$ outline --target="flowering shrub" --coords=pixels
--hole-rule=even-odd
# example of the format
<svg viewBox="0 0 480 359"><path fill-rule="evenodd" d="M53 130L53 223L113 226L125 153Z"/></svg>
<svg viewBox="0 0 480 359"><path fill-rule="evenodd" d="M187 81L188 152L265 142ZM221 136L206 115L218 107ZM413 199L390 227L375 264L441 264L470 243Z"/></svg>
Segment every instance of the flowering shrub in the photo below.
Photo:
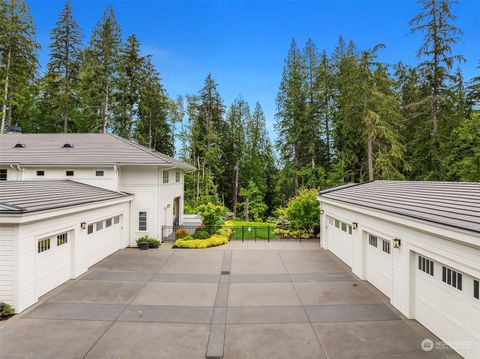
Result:
<svg viewBox="0 0 480 359"><path fill-rule="evenodd" d="M192 236L187 236L183 238L176 240L174 247L177 248L205 248L227 244L231 235L232 235L232 230L228 228L222 228L212 235L205 239L194 239L196 233Z"/></svg>

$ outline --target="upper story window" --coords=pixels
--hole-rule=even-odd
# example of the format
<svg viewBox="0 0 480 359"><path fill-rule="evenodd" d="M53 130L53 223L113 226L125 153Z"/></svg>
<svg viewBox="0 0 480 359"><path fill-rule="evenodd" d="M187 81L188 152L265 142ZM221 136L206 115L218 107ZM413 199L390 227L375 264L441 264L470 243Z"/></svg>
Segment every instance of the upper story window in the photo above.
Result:
<svg viewBox="0 0 480 359"><path fill-rule="evenodd" d="M419 256L418 259L418 269L432 276L434 276L434 262L430 260L425 258L426 257Z"/></svg>
<svg viewBox="0 0 480 359"><path fill-rule="evenodd" d="M164 184L169 183L169 171L165 170L163 172L163 182Z"/></svg>
<svg viewBox="0 0 480 359"><path fill-rule="evenodd" d="M7 169L0 169L0 181L6 181L7 179L7 173L8 173Z"/></svg>
<svg viewBox="0 0 480 359"><path fill-rule="evenodd" d="M96 172L96 176L104 176L104 171L102 170L97 170Z"/></svg>
<svg viewBox="0 0 480 359"><path fill-rule="evenodd" d="M180 182L181 180L181 174L178 170L175 175L176 181L176 182Z"/></svg>
<svg viewBox="0 0 480 359"><path fill-rule="evenodd" d="M141 211L139 212L138 223L138 227L139 231L146 231L147 229L147 212L145 211Z"/></svg>
<svg viewBox="0 0 480 359"><path fill-rule="evenodd" d="M37 176L43 176L45 175L45 171L43 170L37 170L36 173Z"/></svg>
<svg viewBox="0 0 480 359"><path fill-rule="evenodd" d="M74 171L72 170L67 170L66 172L66 176L74 176Z"/></svg>
<svg viewBox="0 0 480 359"><path fill-rule="evenodd" d="M456 288L459 290L462 290L462 274L456 271L451 269L444 266L442 266L442 280L443 282Z"/></svg>

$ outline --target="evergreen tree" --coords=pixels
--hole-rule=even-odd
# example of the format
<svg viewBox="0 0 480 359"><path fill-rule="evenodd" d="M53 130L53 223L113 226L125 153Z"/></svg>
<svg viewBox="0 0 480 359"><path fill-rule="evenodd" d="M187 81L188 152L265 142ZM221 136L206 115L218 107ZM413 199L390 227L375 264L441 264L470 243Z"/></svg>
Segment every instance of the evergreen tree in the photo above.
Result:
<svg viewBox="0 0 480 359"><path fill-rule="evenodd" d="M44 127L49 130L55 132L63 130L65 133L72 129L70 123L78 117L78 109L79 105L78 90L79 71L82 54L81 50L82 42L82 36L80 28L73 17L72 8L69 0L67 0L56 24L51 33L50 56L50 60L47 65L47 73L43 80L42 97L42 114L45 122Z"/></svg>
<svg viewBox="0 0 480 359"><path fill-rule="evenodd" d="M424 41L417 53L417 57L424 60L419 66L419 70L428 85L429 91L428 97L430 102L431 133L433 150L430 152L433 156L433 171L434 175L437 179L441 178L440 167L440 144L441 138L437 135L445 133L443 128L439 128L442 123L450 120L446 117L439 113L442 96L446 86L446 82L450 77L450 71L456 61L464 61L463 57L460 55L453 54L452 46L459 41L458 37L463 32L452 24L456 17L451 12L451 4L455 2L448 0L420 0L422 7L420 13L413 18L409 23L412 32L420 32L425 34Z"/></svg>
<svg viewBox="0 0 480 359"><path fill-rule="evenodd" d="M242 188L240 191L240 196L243 200L241 204L240 203L240 208L243 212L243 216L244 220L249 221L253 219L255 221L261 221L265 218L265 214L267 210L267 207L263 200L263 196L261 191L259 190L254 181L250 180L247 186Z"/></svg>
<svg viewBox="0 0 480 359"><path fill-rule="evenodd" d="M118 71L119 55L121 47L121 31L114 14L113 8L110 6L105 11L102 17L93 31L92 37L88 46L85 51L80 73L80 95L81 99L82 115L77 124L77 129L87 132L106 132L113 120L113 97L115 90L115 86L118 79Z"/></svg>
<svg viewBox="0 0 480 359"><path fill-rule="evenodd" d="M32 94L35 84L35 76L38 64L37 53L39 46L35 39L35 27L28 6L22 0L12 0L0 2L0 85L1 119L0 133L4 132L12 123L19 124L28 121L32 105Z"/></svg>
<svg viewBox="0 0 480 359"><path fill-rule="evenodd" d="M476 76L469 81L468 90L468 99L471 104L476 107L480 107L480 75ZM480 61L477 67L477 68L480 72Z"/></svg>
<svg viewBox="0 0 480 359"><path fill-rule="evenodd" d="M144 75L143 71L145 64L145 58L140 55L140 43L135 35L131 35L127 38L127 42L122 47L119 62L119 72L117 84L117 91L115 94L115 121L113 124L113 132L122 137L132 140L134 136L135 125L138 118L141 92Z"/></svg>

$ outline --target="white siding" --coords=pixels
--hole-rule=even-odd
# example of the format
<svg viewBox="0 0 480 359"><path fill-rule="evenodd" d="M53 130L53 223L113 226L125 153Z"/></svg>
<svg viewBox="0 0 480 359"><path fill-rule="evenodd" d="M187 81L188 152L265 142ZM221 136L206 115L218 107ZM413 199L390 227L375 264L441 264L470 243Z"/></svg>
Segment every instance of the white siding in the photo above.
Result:
<svg viewBox="0 0 480 359"><path fill-rule="evenodd" d="M15 293L15 280L16 276L15 269L15 258L16 254L15 245L16 244L15 240L17 236L18 226L16 225L8 225L0 224L0 300L9 304L14 305Z"/></svg>
<svg viewBox="0 0 480 359"><path fill-rule="evenodd" d="M33 222L23 223L19 225L18 236L16 240L19 246L18 253L18 262L17 266L18 274L18 296L14 302L17 311L21 311L33 304L38 300L39 295L36 287L37 253L37 241L42 238L68 231L72 233L71 237L73 248L73 261L71 278L75 278L86 271L90 263L87 258L87 229L81 229L81 222L92 223L102 219L108 218L120 215L128 222L129 216L129 202L118 204L66 215L60 211L54 212L50 218L43 220ZM128 227L124 227L119 242L119 249L124 248L128 246Z"/></svg>
<svg viewBox="0 0 480 359"><path fill-rule="evenodd" d="M345 221L358 223L358 228L354 232L354 257L352 271L362 279L366 279L364 257L365 259L365 246L368 241L356 239L365 238L367 232L389 240L401 238L401 248L391 248L393 264L393 284L391 300L392 305L409 318L414 317L413 304L411 272L410 268L415 265L412 253L416 252L437 260L475 277L480 277L480 263L478 259L480 255L480 250L476 247L467 246L459 242L436 236L434 226L431 233L421 232L412 228L385 221L381 218L371 216L322 202L322 208L325 216L337 217ZM328 249L328 239L322 237L322 246ZM325 233L326 220L322 220L322 233ZM472 240L476 237L472 233Z"/></svg>
<svg viewBox="0 0 480 359"><path fill-rule="evenodd" d="M144 235L149 235L157 238L161 237L162 226L172 226L173 222L173 202L176 197L180 197L180 206L179 210L181 223L183 219L183 171L181 174L181 182L175 182L175 175L176 169L169 169L169 183L163 184L163 173L164 169L156 167L138 166L129 166L127 167L121 167L119 171L119 190L130 193L135 195L131 207L130 246L136 246L136 239ZM147 211L147 231L138 231L138 213L141 211Z"/></svg>
<svg viewBox="0 0 480 359"><path fill-rule="evenodd" d="M114 191L118 191L117 180L117 174L114 168L97 167L87 168L61 167L63 168L40 167L36 168L23 168L21 172L16 176L13 169L9 170L9 179L38 180L56 180L67 179ZM66 170L70 171L74 171L74 176L66 176ZM103 171L105 176L96 176L96 171ZM44 176L37 176L37 171L39 170L44 171ZM10 171L15 178L10 178Z"/></svg>

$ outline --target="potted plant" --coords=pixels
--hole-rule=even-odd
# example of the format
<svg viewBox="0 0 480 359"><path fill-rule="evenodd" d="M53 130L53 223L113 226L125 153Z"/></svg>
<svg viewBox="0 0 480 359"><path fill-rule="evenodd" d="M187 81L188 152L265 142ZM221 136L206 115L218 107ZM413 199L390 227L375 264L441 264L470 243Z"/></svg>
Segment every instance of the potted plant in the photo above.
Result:
<svg viewBox="0 0 480 359"><path fill-rule="evenodd" d="M136 242L139 249L140 248L142 250L146 250L150 248L158 248L160 245L160 241L152 237L148 236L143 236L139 238L138 238Z"/></svg>
<svg viewBox="0 0 480 359"><path fill-rule="evenodd" d="M139 248L139 249L143 250L147 250L149 249L149 245L148 242L137 242L137 244Z"/></svg>

